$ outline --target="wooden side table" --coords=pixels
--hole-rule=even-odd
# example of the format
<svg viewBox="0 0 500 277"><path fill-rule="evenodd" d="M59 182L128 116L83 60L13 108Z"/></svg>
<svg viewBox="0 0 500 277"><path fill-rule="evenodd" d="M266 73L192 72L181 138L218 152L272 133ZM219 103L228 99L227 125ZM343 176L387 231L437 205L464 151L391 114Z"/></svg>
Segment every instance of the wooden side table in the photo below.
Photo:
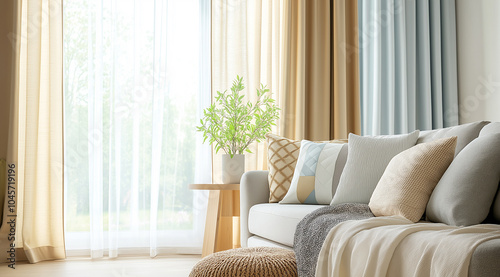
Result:
<svg viewBox="0 0 500 277"><path fill-rule="evenodd" d="M188 189L197 190L209 190L209 195L207 212L205 229L202 253L202 258L215 252L241 247L240 244L240 224L239 217L240 213L239 208L240 204L239 199L239 184L190 184Z"/></svg>

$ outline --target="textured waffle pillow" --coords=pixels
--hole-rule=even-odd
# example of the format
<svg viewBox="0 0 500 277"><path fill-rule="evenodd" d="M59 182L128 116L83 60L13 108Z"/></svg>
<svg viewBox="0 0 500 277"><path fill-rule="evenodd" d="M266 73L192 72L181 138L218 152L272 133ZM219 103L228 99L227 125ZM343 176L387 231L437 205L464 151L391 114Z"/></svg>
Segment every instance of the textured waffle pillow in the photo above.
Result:
<svg viewBox="0 0 500 277"><path fill-rule="evenodd" d="M454 156L457 138L451 137L417 145L396 155L390 162L377 185L370 200L369 205L372 212L375 216L390 216L397 215L402 216L414 222L418 222L424 213L430 196L433 190L452 161Z"/></svg>
<svg viewBox="0 0 500 277"><path fill-rule="evenodd" d="M500 179L500 133L478 137L470 143L458 154L437 185L429 200L426 213L428 220L435 222L441 222L449 225L462 226L467 226L481 223L486 219L495 197Z"/></svg>
<svg viewBox="0 0 500 277"><path fill-rule="evenodd" d="M348 144L349 152L346 164L340 179L338 187L331 204L354 203L363 203L368 204L371 196L387 165L394 156L407 149L415 145L420 131L415 131L409 134L386 136L364 137L350 134Z"/></svg>
<svg viewBox="0 0 500 277"><path fill-rule="evenodd" d="M290 187L298 157L301 144L301 142L272 134L266 134L266 139L268 146L268 168L269 172L268 179L270 192L269 201L271 203L276 203L282 200ZM347 159L347 146L340 155L339 159ZM348 141L346 140L335 140L330 142L345 143Z"/></svg>
<svg viewBox="0 0 500 277"><path fill-rule="evenodd" d="M313 204L329 204L337 187L340 175L345 164L345 159L339 159L342 149L348 146L343 143L319 143L303 140L301 143L300 152L290 187L286 195L279 203L286 204L296 204L300 203Z"/></svg>

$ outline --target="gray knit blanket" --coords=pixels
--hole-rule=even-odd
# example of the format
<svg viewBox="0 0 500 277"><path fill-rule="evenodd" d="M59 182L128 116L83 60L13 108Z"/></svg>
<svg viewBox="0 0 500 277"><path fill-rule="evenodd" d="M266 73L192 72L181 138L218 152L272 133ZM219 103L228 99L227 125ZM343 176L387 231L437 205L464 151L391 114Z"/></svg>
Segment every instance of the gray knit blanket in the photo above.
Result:
<svg viewBox="0 0 500 277"><path fill-rule="evenodd" d="M335 226L343 221L367 219L373 216L367 204L348 203L324 207L316 210L305 216L298 224L294 237L294 250L296 257L299 277L314 277L315 273L317 260L323 243L330 230Z"/></svg>

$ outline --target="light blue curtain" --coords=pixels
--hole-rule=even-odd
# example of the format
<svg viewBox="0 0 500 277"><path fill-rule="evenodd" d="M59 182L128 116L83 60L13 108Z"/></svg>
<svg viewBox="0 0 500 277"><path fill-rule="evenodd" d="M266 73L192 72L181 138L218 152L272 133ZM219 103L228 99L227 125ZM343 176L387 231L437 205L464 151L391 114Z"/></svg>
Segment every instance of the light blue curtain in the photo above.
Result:
<svg viewBox="0 0 500 277"><path fill-rule="evenodd" d="M458 125L458 107L455 6L455 0L358 0L360 67L361 126L363 135L397 134L410 132L416 129L426 130Z"/></svg>

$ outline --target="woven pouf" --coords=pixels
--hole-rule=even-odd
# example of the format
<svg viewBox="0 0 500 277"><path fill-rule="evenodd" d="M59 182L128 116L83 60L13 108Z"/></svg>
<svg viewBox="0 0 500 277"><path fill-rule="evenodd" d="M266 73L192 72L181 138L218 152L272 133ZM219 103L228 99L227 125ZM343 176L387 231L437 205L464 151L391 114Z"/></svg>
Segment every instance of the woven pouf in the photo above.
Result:
<svg viewBox="0 0 500 277"><path fill-rule="evenodd" d="M253 247L251 248L243 248L233 249L215 253L205 257L194 266L189 276L192 277L246 277L255 276L270 277L274 276L279 277L297 277L297 269L294 251L280 248L270 247Z"/></svg>

